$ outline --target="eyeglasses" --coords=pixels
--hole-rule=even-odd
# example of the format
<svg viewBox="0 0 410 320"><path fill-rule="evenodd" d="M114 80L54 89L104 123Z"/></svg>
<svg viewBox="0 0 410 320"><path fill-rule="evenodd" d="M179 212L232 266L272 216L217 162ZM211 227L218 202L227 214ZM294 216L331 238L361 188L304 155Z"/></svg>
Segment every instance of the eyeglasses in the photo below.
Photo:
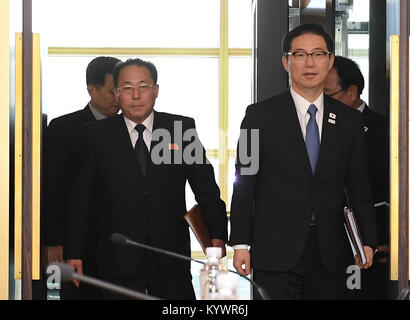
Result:
<svg viewBox="0 0 410 320"><path fill-rule="evenodd" d="M341 89L336 92L331 94L327 94L327 96L332 97L341 92L345 90L343 89Z"/></svg>
<svg viewBox="0 0 410 320"><path fill-rule="evenodd" d="M325 57L333 53L320 50L311 53L308 53L303 51L289 52L284 54L287 56L292 56L294 61L297 63L304 63L307 59L308 56L311 56L314 62L319 63L324 61Z"/></svg>
<svg viewBox="0 0 410 320"><path fill-rule="evenodd" d="M149 89L154 87L156 85L152 84L141 83L135 86L131 85L125 85L118 88L118 90L122 91L125 94L132 94L136 91L134 90L138 90L138 92L142 94L143 93L147 92Z"/></svg>

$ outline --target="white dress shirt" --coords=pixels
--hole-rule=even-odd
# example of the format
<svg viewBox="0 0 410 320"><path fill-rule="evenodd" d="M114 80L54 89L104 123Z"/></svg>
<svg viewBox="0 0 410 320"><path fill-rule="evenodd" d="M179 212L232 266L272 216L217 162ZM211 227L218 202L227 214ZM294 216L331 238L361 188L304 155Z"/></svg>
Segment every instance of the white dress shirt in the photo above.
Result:
<svg viewBox="0 0 410 320"><path fill-rule="evenodd" d="M153 126L154 116L154 111L150 112L152 113L141 123L147 128L143 131L143 139L148 149L149 151L150 149L150 145L151 145ZM136 123L129 119L124 115L124 120L128 130L128 132L130 136L130 140L133 148L134 148L139 135L135 128L137 124L138 123Z"/></svg>
<svg viewBox="0 0 410 320"><path fill-rule="evenodd" d="M361 112L362 114L366 105L366 103L364 102L355 110L357 110Z"/></svg>
<svg viewBox="0 0 410 320"><path fill-rule="evenodd" d="M299 122L304 140L306 136L306 127L310 117L309 113L307 111L310 105L313 104L317 107L318 111L316 113L316 122L318 127L320 140L321 140L322 126L323 121L324 105L324 98L323 91L321 94L315 101L311 103L297 93L291 87L290 91L296 107Z"/></svg>
<svg viewBox="0 0 410 320"><path fill-rule="evenodd" d="M312 103L308 101L297 93L291 87L290 92L295 104L298 118L304 140L306 136L306 127L310 117L309 113L307 111L310 105L313 104L317 107L318 111L316 113L316 122L318 126L320 140L321 140L322 126L324 110L324 96L322 91L320 96ZM249 249L249 247L246 243L232 246L233 249Z"/></svg>

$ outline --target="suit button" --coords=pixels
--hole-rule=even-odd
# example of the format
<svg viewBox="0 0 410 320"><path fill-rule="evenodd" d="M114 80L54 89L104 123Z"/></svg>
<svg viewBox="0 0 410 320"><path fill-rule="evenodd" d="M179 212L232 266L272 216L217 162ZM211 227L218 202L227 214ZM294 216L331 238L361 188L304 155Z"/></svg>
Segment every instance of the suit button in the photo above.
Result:
<svg viewBox="0 0 410 320"><path fill-rule="evenodd" d="M151 194L150 190L146 190L148 189L144 190L144 195L147 196L151 195Z"/></svg>

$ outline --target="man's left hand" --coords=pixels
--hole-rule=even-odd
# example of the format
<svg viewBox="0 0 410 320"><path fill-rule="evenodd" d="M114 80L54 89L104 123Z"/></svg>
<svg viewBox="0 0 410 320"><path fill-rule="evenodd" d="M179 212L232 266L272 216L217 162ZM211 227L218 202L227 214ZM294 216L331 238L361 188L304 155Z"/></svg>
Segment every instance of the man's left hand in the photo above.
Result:
<svg viewBox="0 0 410 320"><path fill-rule="evenodd" d="M359 260L357 253L355 259L355 264L361 269L367 269L371 267L373 263L373 255L374 253L372 248L368 246L364 246L363 248L365 253L366 259L366 264L362 265Z"/></svg>

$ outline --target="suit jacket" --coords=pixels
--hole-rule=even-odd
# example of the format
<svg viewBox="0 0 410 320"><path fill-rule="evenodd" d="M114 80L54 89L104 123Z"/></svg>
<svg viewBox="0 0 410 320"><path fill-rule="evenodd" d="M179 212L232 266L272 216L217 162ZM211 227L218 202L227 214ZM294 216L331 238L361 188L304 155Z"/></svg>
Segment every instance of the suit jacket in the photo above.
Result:
<svg viewBox="0 0 410 320"><path fill-rule="evenodd" d="M78 159L80 151L80 139L83 125L96 120L88 105L84 109L53 119L49 124L46 131L45 162L45 192L46 238L46 246L62 245L64 238L64 224L66 213L66 207L68 194L75 174L75 163Z"/></svg>
<svg viewBox="0 0 410 320"><path fill-rule="evenodd" d="M366 105L362 113L366 142L369 165L369 173L373 199L375 203L389 202L389 137L387 121L385 117L372 110ZM376 213L378 237L378 244L384 244L388 243L389 223L388 208L385 206L379 206L375 209Z"/></svg>
<svg viewBox="0 0 410 320"><path fill-rule="evenodd" d="M190 256L190 241L189 228L182 216L186 213L185 194L185 187L188 180L200 206L212 237L227 241L227 225L225 204L220 198L220 192L215 180L213 169L210 164L162 164L154 165L151 161L148 176L144 179L137 164L137 160L123 116L119 115L108 119L95 122L85 127L84 133L82 159L70 203L70 218L67 235L65 258L84 258L84 248L87 241L86 237L88 209L91 198L98 204L96 220L88 223L95 224L98 231L98 245L97 249L99 273L102 278L128 278L135 274L143 256L143 250L130 247L121 247L109 241L113 232L121 233L138 242L151 244L153 246ZM164 129L171 134L172 158L176 157L176 152L184 152L189 145L188 141L179 141L174 135L174 121L182 122L182 132L195 128L194 119L165 113L155 112L154 117L153 130ZM190 263L161 255L154 255L163 275L190 275ZM152 140L151 145L151 152L160 142ZM201 144L201 150L206 153Z"/></svg>
<svg viewBox="0 0 410 320"><path fill-rule="evenodd" d="M320 152L315 174L313 175L293 100L289 91L269 99L249 106L241 126L242 129L259 129L259 172L255 175L241 175L241 169L247 165L237 158L236 173L237 179L234 186L231 210L231 230L230 245L247 243L251 245L251 263L253 268L272 271L290 271L300 259L305 247L309 232L312 212L316 213L316 232L320 252L325 269L332 273L345 273L348 265L353 263L352 253L344 227L344 218L343 214L345 185L349 192L351 205L355 211L365 244L375 247L376 243L376 232L373 205L367 171L367 162L362 121L359 113L335 100L325 96ZM330 123L331 117L330 112L335 121L334 125ZM245 152L238 147L238 154Z"/></svg>

